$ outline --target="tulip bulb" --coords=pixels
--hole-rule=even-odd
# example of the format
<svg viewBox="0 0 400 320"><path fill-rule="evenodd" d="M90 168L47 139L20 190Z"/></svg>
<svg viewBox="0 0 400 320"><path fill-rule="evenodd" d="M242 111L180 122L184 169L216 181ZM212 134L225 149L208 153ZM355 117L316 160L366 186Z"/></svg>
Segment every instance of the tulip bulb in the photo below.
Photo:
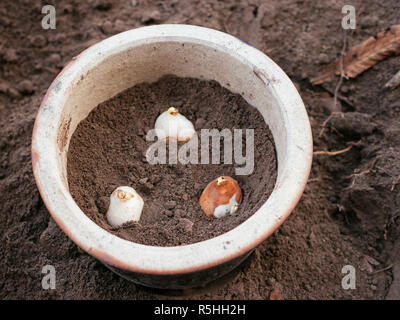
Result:
<svg viewBox="0 0 400 320"><path fill-rule="evenodd" d="M128 222L136 222L140 220L141 215L144 204L144 202L142 198L133 188L125 186L121 186L114 190L110 197L110 203L109 208L107 212L107 219L110 225L114 227L120 226Z"/></svg>
<svg viewBox="0 0 400 320"><path fill-rule="evenodd" d="M209 183L201 195L199 202L200 205L205 214L210 218L214 217L218 218L222 218L228 214L234 214L238 209L241 201L242 193L237 181L232 178L228 176L221 176Z"/></svg>
<svg viewBox="0 0 400 320"><path fill-rule="evenodd" d="M159 139L172 139L176 140L180 142L185 142L190 140L196 132L193 125L186 117L179 113L178 109L171 107L168 110L159 115L155 123L155 127L156 133Z"/></svg>

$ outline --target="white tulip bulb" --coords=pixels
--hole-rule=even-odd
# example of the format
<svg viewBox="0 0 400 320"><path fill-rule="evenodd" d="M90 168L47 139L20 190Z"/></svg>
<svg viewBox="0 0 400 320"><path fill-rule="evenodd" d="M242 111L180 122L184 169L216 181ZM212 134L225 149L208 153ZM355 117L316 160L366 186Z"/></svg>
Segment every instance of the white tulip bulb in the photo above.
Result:
<svg viewBox="0 0 400 320"><path fill-rule="evenodd" d="M167 111L163 112L157 119L155 123L155 127L156 133L159 139L173 139L179 141L189 141L193 136L196 132L192 123L175 108L171 106Z"/></svg>
<svg viewBox="0 0 400 320"><path fill-rule="evenodd" d="M141 215L144 204L144 202L142 198L133 188L125 186L121 186L114 190L110 197L110 204L109 208L107 212L107 219L110 225L114 227L120 226L126 223L131 221L136 222L140 220Z"/></svg>

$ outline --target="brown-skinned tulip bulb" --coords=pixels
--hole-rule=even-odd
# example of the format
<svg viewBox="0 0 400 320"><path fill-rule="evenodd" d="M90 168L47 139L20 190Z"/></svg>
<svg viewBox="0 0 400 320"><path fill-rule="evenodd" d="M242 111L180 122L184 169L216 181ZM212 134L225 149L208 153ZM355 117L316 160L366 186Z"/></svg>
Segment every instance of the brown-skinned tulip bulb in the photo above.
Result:
<svg viewBox="0 0 400 320"><path fill-rule="evenodd" d="M221 176L209 183L202 193L200 198L199 203L204 213L210 218L214 217L217 218L221 218L229 214L233 214L237 211L242 198L242 194L241 190L237 181L232 178L228 176Z"/></svg>

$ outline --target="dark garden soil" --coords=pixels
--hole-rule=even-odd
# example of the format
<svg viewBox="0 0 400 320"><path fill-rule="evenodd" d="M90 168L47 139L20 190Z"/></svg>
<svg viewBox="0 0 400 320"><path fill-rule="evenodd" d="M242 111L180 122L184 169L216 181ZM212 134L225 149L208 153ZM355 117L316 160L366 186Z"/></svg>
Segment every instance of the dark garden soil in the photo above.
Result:
<svg viewBox="0 0 400 320"><path fill-rule="evenodd" d="M209 81L166 75L153 84L141 83L102 103L96 108L79 124L72 137L69 147L67 164L69 190L82 211L101 227L114 234L127 240L148 245L173 246L194 243L215 237L236 227L257 211L268 198L274 189L277 173L276 155L272 134L259 112L245 101L239 94L234 94L214 81ZM169 106L175 106L181 114L193 123L200 141L201 139L201 129L229 130L234 137L234 129L243 129L242 140L246 141L246 129L252 128L254 132L253 171L247 175L236 175L237 164L224 163L224 143L220 144L220 164L178 163L153 165L146 160L145 153L155 141L146 141L146 134L152 129L157 118ZM236 179L242 191L243 197L237 212L220 219L210 219L203 213L199 203L200 196L207 185L219 176L229 176ZM120 227L113 227L107 222L106 215L110 202L109 197L116 188L124 185L133 187L140 194L144 201L144 208L139 222L127 223ZM201 156L202 149L199 141L196 151ZM212 156L212 146L210 142L208 150ZM241 150L246 153L246 143ZM184 146L181 142L176 149ZM250 151L246 157L251 156Z"/></svg>
<svg viewBox="0 0 400 320"><path fill-rule="evenodd" d="M337 155L315 154L310 179L300 202L288 220L272 236L262 243L242 266L225 278L200 290L190 290L181 298L208 299L269 299L273 291L285 299L371 299L400 298L400 88L388 90L383 86L400 68L400 58L390 57L353 79L345 79L340 87L338 103L334 107L333 96L338 79L323 86L312 86L309 80L325 65L339 56L346 38L348 48L393 25L400 23L398 0L375 1L363 0L352 1L357 13L357 27L345 36L341 24L343 0L303 1L285 0L263 1L218 1L214 0L198 1L120 1L104 0L57 2L57 29L44 31L41 26L42 1L2 0L0 6L0 298L57 299L151 299L164 298L165 293L144 288L120 278L72 243L50 218L36 188L31 169L30 142L34 120L42 98L53 79L69 61L87 47L116 33L145 25L164 23L182 23L206 26L232 34L262 50L281 66L296 84L305 102L313 130L315 151L348 150ZM42 290L42 266L53 265L57 273L56 290ZM341 285L343 275L341 271L344 265L355 266L357 278L355 290L344 290ZM331 118L322 133L321 126L333 111L342 111Z"/></svg>

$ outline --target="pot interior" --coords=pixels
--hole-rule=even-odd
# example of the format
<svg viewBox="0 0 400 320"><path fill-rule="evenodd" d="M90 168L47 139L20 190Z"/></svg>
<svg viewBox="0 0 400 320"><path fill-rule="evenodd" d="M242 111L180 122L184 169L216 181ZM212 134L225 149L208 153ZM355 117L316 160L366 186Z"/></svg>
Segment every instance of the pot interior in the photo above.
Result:
<svg viewBox="0 0 400 320"><path fill-rule="evenodd" d="M65 88L66 95L60 122L58 126L57 143L59 154L58 160L63 183L68 189L67 172L67 155L70 139L78 124L100 103L137 84L144 82L154 82L164 75L171 74L181 77L190 77L217 81L224 87L233 92L242 95L248 103L257 108L270 128L274 138L278 161L278 175L276 185L278 185L284 171L287 146L287 130L285 126L284 115L271 85L271 80L265 70L261 70L233 52L226 52L223 47L219 47L212 43L194 41L189 38L178 38L168 41L160 39L147 40L117 49L113 48L109 52L99 52L99 58L88 61L71 83L69 88Z"/></svg>

